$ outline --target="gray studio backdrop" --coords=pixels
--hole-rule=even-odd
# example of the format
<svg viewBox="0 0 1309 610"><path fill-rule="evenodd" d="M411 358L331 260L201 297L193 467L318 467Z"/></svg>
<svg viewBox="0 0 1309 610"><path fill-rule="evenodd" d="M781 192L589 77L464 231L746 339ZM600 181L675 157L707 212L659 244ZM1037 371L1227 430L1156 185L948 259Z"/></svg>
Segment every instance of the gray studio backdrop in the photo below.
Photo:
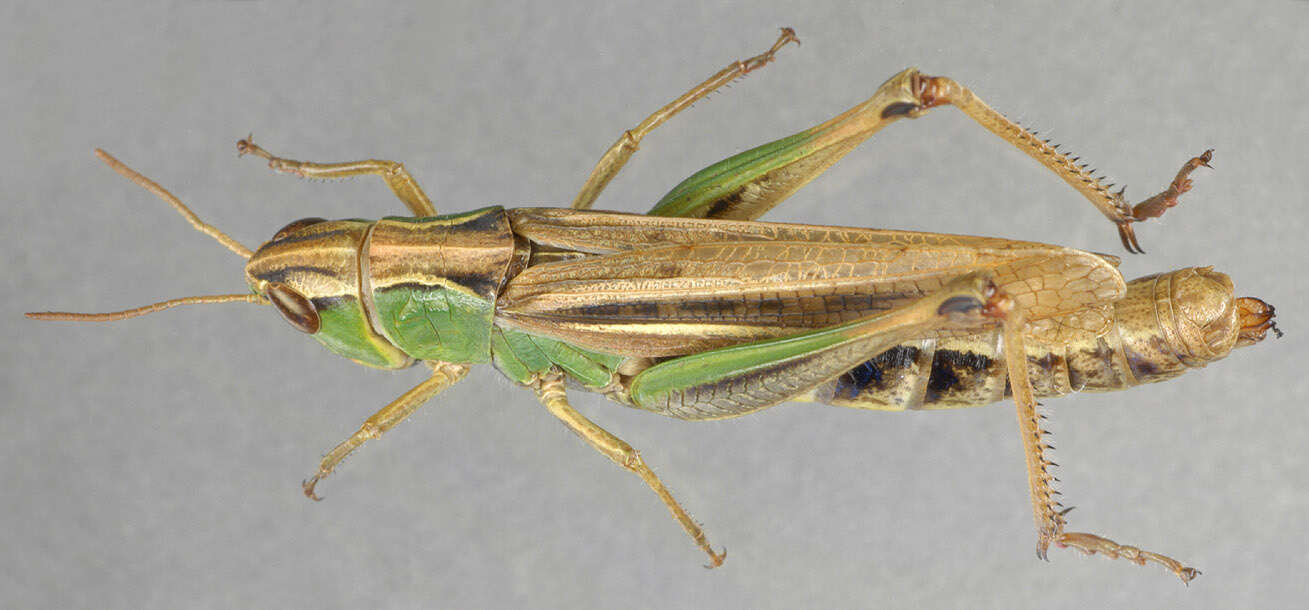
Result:
<svg viewBox="0 0 1309 610"><path fill-rule="evenodd" d="M0 427L0 608L694 607L1283 607L1306 596L1306 540L1305 273L1306 2L1255 3L998 3L642 3L373 6L236 2L162 4L151 8L13 3L0 7L3 236ZM730 558L713 571L642 483L581 444L532 399L486 366L355 457L321 487L322 504L301 497L299 484L323 453L423 375L369 371L331 355L263 308L230 305L183 309L107 326L28 322L23 310L112 310L177 296L242 291L241 262L90 155L102 146L175 191L206 220L253 246L296 217L375 217L404 211L377 179L319 184L271 174L257 160L235 158L234 141L249 132L273 151L314 160L403 160L445 212L491 205L564 205L618 133L730 60L763 50L783 25L795 26L804 44L655 132L597 205L641 212L681 178L721 157L817 123L864 99L888 76L908 65L959 79L1001 110L1043 130L1141 197L1164 185L1184 159L1212 146L1216 170L1201 170L1180 208L1138 230L1148 255L1126 256L1108 222L1067 187L948 107L891 127L766 217L771 220L997 235L1123 255L1128 277L1206 263L1232 275L1240 291L1277 304L1286 335L1178 380L1114 395L1084 395L1051 401L1059 472L1074 526L1174 554L1206 572L1187 589L1164 571L1052 550L1049 563L1038 562L1012 405L939 413L885 414L790 404L735 421L682 423L576 394L577 406L639 449Z"/></svg>

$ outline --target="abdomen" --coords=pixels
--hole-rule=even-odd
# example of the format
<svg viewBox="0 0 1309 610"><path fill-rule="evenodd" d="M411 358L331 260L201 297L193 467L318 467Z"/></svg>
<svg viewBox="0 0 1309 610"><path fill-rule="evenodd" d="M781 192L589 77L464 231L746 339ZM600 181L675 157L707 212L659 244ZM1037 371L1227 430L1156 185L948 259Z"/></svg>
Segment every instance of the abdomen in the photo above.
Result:
<svg viewBox="0 0 1309 610"><path fill-rule="evenodd" d="M1029 334L1026 339L1028 373L1037 397L1049 398L1080 391L1106 392L1166 380L1225 356L1239 341L1246 326L1259 326L1259 339L1269 323L1266 318L1247 324L1241 320L1229 277L1206 268L1191 268L1140 278L1128 283L1125 298L1113 304L1108 325L1094 332L1063 329L1056 341ZM813 400L841 406L882 410L944 409L986 405L1009 397L1002 333L997 329L985 333L908 342L884 352L796 400ZM1052 321L1062 327L1060 318Z"/></svg>

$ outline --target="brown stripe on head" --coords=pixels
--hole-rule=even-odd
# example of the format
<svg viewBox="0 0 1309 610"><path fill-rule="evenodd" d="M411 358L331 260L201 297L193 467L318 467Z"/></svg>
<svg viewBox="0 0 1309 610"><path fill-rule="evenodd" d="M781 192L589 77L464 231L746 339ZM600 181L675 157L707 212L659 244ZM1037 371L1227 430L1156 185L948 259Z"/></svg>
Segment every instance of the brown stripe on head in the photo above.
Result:
<svg viewBox="0 0 1309 610"><path fill-rule="evenodd" d="M250 259L245 268L248 283L257 290L268 283L279 283L289 286L308 299L358 295L360 291L359 254L371 223L351 220L337 221L321 221L297 227L293 223L259 248Z"/></svg>

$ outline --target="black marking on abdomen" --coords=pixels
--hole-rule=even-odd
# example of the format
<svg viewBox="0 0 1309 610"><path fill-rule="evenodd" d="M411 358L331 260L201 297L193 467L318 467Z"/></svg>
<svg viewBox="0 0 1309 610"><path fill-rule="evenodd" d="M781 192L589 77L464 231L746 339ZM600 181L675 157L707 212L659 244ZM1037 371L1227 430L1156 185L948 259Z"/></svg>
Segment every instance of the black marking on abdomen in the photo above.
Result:
<svg viewBox="0 0 1309 610"><path fill-rule="evenodd" d="M1153 362L1146 358L1142 357L1134 351L1127 351L1126 356L1130 368L1134 376L1139 379L1148 378L1155 375L1160 372L1160 368Z"/></svg>
<svg viewBox="0 0 1309 610"><path fill-rule="evenodd" d="M884 378L888 371L913 367L919 357L919 348L901 345L893 348L855 367L838 378L834 394L838 397L855 398L864 390L871 387L883 390Z"/></svg>
<svg viewBox="0 0 1309 610"><path fill-rule="evenodd" d="M1103 390L1122 388L1125 381L1115 365L1113 348L1100 336L1093 346L1085 346L1067 352L1067 364L1070 386L1073 391L1082 391L1086 389Z"/></svg>
<svg viewBox="0 0 1309 610"><path fill-rule="evenodd" d="M936 350L923 402L929 404L937 402L950 393L966 391L976 385L978 375L986 376L993 363L992 358L981 354L951 350Z"/></svg>
<svg viewBox="0 0 1309 610"><path fill-rule="evenodd" d="M1048 375L1054 372L1061 359L1052 352L1037 359L1033 359L1029 358L1029 365L1034 364L1038 366L1042 372Z"/></svg>
<svg viewBox="0 0 1309 610"><path fill-rule="evenodd" d="M882 380L882 372L870 359L844 374L838 382L837 395L845 394L847 398L854 399L865 388L874 383L880 384Z"/></svg>

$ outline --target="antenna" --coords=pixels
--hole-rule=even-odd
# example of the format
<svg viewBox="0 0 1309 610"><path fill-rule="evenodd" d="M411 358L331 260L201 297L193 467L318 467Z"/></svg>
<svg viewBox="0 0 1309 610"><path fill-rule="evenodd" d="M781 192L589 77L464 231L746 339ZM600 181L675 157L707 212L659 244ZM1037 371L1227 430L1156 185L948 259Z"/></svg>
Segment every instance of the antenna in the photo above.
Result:
<svg viewBox="0 0 1309 610"><path fill-rule="evenodd" d="M95 154L115 171L158 197L167 203L180 213L195 229L211 237L228 249L248 260L253 255L252 251L215 227L204 222L175 196L159 185L124 164L120 161L101 149L97 148Z"/></svg>
<svg viewBox="0 0 1309 610"><path fill-rule="evenodd" d="M265 298L256 294L227 294L223 295L195 296L181 297L123 311L100 313L45 312L29 312L24 315L30 319L52 321L114 321L137 317L182 305L234 302L245 302L255 304L269 304ZM215 227L204 222L175 196L159 185L121 162L101 149L96 149L95 154L115 171L165 201L176 210L197 230L213 238L228 249L248 260L252 255L252 251Z"/></svg>
<svg viewBox="0 0 1309 610"><path fill-rule="evenodd" d="M137 317L182 305L205 304L231 302L246 302L254 304L267 304L266 300L255 294L228 294L224 295L192 296L173 299L122 311L101 313L43 312L30 312L23 314L30 319L52 321L115 321Z"/></svg>

